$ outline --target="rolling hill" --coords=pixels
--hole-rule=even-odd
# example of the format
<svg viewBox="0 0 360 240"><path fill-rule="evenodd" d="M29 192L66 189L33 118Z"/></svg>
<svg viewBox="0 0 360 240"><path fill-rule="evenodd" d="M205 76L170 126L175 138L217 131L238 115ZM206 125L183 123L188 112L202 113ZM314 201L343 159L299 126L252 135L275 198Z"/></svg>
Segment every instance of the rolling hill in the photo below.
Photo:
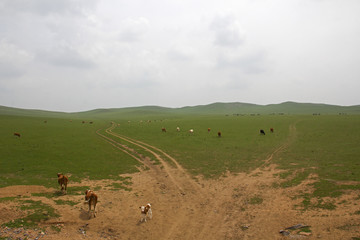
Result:
<svg viewBox="0 0 360 240"><path fill-rule="evenodd" d="M4 106L0 106L0 115L45 117L66 118L88 118L109 119L127 117L135 117L158 116L181 115L225 115L276 114L302 114L306 115L313 114L326 114L330 115L347 114L360 114L360 105L348 106L343 106L323 104L306 103L286 102L278 104L261 105L246 103L235 102L231 103L223 103L219 102L206 105L189 106L178 108L169 108L157 106L147 106L122 108L96 109L88 111L72 113L58 112L39 110L13 108Z"/></svg>

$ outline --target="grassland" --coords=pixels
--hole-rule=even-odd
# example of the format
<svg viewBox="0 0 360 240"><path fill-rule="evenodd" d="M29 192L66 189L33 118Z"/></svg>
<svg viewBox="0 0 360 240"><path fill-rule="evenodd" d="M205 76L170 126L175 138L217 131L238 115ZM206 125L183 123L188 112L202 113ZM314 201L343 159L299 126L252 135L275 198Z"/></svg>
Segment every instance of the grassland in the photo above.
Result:
<svg viewBox="0 0 360 240"><path fill-rule="evenodd" d="M11 116L1 116L0 121L0 151L1 155L0 164L0 187L12 185L30 185L30 184L50 186L56 186L57 172L70 173L72 181L79 181L84 178L98 179L109 178L117 179L119 174L126 172L132 172L137 171L135 167L138 163L130 157L122 152L116 151L95 134L96 130L107 125L106 122L89 124L89 122L83 123L79 120L68 121L68 119L46 118L46 124L44 118ZM13 136L14 131L22 134L20 138Z"/></svg>
<svg viewBox="0 0 360 240"><path fill-rule="evenodd" d="M0 115L0 187L23 184L32 184L56 187L56 172L63 172L71 175L71 181L77 181L89 177L93 179L121 179L118 174L135 172L139 163L124 153L115 149L96 134L96 130L104 129L110 126L110 120L119 124L113 132L151 144L167 152L194 175L201 175L207 178L217 178L227 172L247 172L262 165L267 157L277 149L291 140L291 144L283 151L275 155L272 161L285 171L281 175L283 182L276 187L287 187L297 185L312 174L318 175L318 180L313 184L315 191L312 196L303 195L306 200L312 197L321 198L327 196L336 197L348 189L358 189L360 180L360 147L360 115L282 115L260 114L250 115L230 114L233 109L226 114L209 115L177 113L157 107L148 107L144 110L136 108L121 111L111 110L100 110L74 114L51 114L46 117L43 112L37 116L20 116L21 112L17 111L14 115ZM13 132L21 132L21 138L13 137ZM264 129L267 134L263 136L259 134L259 129ZM276 129L273 134L268 133L270 127ZM219 130L223 133L221 139L216 135ZM188 129L194 129L194 134L188 134ZM295 132L290 132L290 126L295 127ZM161 132L162 127L168 129L166 133ZM177 132L175 127L180 127L181 131ZM218 105L208 107L217 109ZM88 123L95 119L93 124Z"/></svg>

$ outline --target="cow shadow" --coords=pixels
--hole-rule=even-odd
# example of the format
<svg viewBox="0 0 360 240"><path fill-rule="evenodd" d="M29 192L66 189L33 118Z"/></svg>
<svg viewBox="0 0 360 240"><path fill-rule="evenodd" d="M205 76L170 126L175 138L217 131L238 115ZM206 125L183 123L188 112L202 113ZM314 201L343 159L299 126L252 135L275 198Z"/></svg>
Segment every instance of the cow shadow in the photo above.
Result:
<svg viewBox="0 0 360 240"><path fill-rule="evenodd" d="M66 195L66 193L65 192L61 190L58 190L54 192L54 197L58 197Z"/></svg>
<svg viewBox="0 0 360 240"><path fill-rule="evenodd" d="M90 216L89 212L86 210L85 209L81 209L79 216L80 219L85 220L89 220L90 219L89 215Z"/></svg>

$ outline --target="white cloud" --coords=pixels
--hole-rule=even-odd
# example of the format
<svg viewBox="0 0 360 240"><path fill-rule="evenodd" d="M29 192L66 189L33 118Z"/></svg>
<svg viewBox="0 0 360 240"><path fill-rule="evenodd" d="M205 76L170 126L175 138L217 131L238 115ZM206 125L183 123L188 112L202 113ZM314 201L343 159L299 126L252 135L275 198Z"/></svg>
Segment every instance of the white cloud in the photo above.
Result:
<svg viewBox="0 0 360 240"><path fill-rule="evenodd" d="M220 45L218 46L233 47L237 47L241 45L245 42L245 32L241 26L240 22L239 22L233 14L223 14L216 16L211 24L210 28L213 32L214 30L215 37L215 41L214 39L215 44Z"/></svg>
<svg viewBox="0 0 360 240"><path fill-rule="evenodd" d="M121 41L130 42L134 42L139 41L143 38L147 31L149 27L149 21L145 18L141 17L137 19L135 19L129 18L122 21L119 25L120 31L119 38Z"/></svg>
<svg viewBox="0 0 360 240"><path fill-rule="evenodd" d="M33 56L24 50L19 48L19 47L4 40L0 41L0 82L4 81L8 81L9 79L19 77L26 73L26 66L33 58Z"/></svg>

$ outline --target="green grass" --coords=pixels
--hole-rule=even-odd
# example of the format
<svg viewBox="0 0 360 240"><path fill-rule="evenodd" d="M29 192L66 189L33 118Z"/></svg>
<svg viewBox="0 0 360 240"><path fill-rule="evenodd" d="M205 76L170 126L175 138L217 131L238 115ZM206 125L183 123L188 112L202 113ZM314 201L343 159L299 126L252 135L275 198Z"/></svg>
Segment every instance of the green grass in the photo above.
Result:
<svg viewBox="0 0 360 240"><path fill-rule="evenodd" d="M77 202L71 201L61 200L61 199L59 200L54 200L57 205L68 205L73 206L78 204Z"/></svg>
<svg viewBox="0 0 360 240"><path fill-rule="evenodd" d="M255 196L249 199L249 204L255 205L260 204L263 202L263 198L262 198L259 196Z"/></svg>
<svg viewBox="0 0 360 240"><path fill-rule="evenodd" d="M108 125L104 122L91 124L82 124L80 120L74 120L71 122L67 119L48 119L46 124L43 118L1 116L0 121L0 187L12 185L28 185L32 184L39 185L44 185L48 187L57 187L57 173L71 174L70 183L79 181L84 178L95 179L119 179L119 174L126 173L130 173L138 170L134 167L139 164L131 157L119 151L114 151L114 148L96 135L95 131L100 128ZM13 132L21 132L21 138L13 136Z"/></svg>

